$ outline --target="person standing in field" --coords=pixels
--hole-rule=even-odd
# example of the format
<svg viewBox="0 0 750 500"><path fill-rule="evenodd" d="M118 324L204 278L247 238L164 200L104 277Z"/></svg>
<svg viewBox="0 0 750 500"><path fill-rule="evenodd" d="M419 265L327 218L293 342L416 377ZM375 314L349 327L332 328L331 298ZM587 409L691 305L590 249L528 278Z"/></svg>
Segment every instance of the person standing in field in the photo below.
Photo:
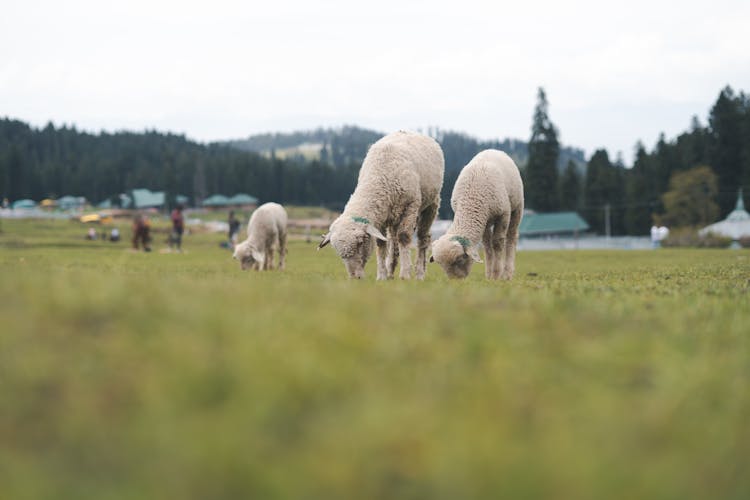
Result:
<svg viewBox="0 0 750 500"><path fill-rule="evenodd" d="M228 221L228 238L231 249L236 245L239 231L241 223L235 216L234 211L230 211Z"/></svg>
<svg viewBox="0 0 750 500"><path fill-rule="evenodd" d="M141 214L136 214L133 223L133 229L132 246L134 250L138 250L141 245L146 253L151 251L150 244L150 224L147 218Z"/></svg>
<svg viewBox="0 0 750 500"><path fill-rule="evenodd" d="M171 214L172 230L170 237L170 248L176 248L177 252L182 252L181 245L182 237L184 230L184 218L182 213L183 209L183 205L177 205L173 210Z"/></svg>

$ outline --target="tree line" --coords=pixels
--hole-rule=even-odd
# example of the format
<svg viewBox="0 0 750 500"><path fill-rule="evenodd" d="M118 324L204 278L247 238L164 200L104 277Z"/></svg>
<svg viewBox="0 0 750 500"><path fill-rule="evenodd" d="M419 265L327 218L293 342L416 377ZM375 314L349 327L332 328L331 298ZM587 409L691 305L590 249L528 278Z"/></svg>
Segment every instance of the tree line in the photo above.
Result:
<svg viewBox="0 0 750 500"><path fill-rule="evenodd" d="M185 136L153 131L90 134L72 127L48 125L38 130L19 120L0 119L0 196L11 200L52 198L64 195L83 196L96 203L138 187L185 195L194 203L216 193L228 195L244 191L266 201L342 208L355 186L359 168L369 146L383 134L356 127L254 136L244 141L202 144L189 140ZM694 117L690 129L669 141L662 135L650 152L641 142L637 143L634 164L628 169L620 158L613 159L605 149L596 150L586 161L582 150L560 145L557 129L550 118L546 94L540 87L532 119L530 140L481 141L461 133L431 128L427 132L441 144L447 162L440 217L451 217L450 194L460 169L479 151L492 147L508 152L521 167L525 185L527 207L542 212L577 210L597 233L646 235L655 218L666 214L664 199L674 175L704 165L717 180L710 201L716 203L722 217L733 208L739 186L750 192L750 97L727 86L720 93L704 125ZM277 148L293 147L304 143L320 144L320 153L312 158L302 155L276 155ZM714 214L710 209L697 213Z"/></svg>
<svg viewBox="0 0 750 500"><path fill-rule="evenodd" d="M688 220L697 225L713 222L717 216L725 217L734 207L739 187L744 187L745 194L750 192L750 96L726 86L720 93L709 113L707 124L703 124L694 116L689 130L670 140L661 135L653 149L648 151L642 142L636 143L634 164L628 169L620 158L612 159L606 149L596 150L588 160L584 174L570 161L560 174L553 161L559 154L558 131L548 116L548 103L543 89L539 89L533 120L528 161L524 170L527 207L544 212L563 210L577 210L598 234L604 234L608 227L612 235L646 235L653 223ZM674 209L675 189L695 189L696 185L702 187L692 198L697 205L695 213L705 215L701 218L677 215L668 211ZM718 207L718 213L712 209L713 203Z"/></svg>
<svg viewBox="0 0 750 500"><path fill-rule="evenodd" d="M317 160L303 164L294 161L265 157L256 153L241 151L224 144L200 144L189 140L183 136L149 131L142 133L127 132L91 134L67 127L55 128L51 123L39 130L17 120L4 119L0 121L0 195L11 200L26 198L37 200L65 195L83 196L92 202L97 203L136 188L165 191L169 195L185 195L195 204L213 194L231 195L240 192L248 192L263 201L278 201L283 203L343 206L356 182L359 166L354 163L337 168Z"/></svg>

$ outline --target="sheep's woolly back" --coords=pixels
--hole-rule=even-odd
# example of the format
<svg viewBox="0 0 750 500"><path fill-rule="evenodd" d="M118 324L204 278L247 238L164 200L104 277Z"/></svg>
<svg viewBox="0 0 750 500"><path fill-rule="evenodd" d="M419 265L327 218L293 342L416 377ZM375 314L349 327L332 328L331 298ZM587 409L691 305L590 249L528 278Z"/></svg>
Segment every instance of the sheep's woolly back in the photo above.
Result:
<svg viewBox="0 0 750 500"><path fill-rule="evenodd" d="M249 245L261 251L274 241L278 236L279 233L285 233L287 224L287 214L284 208L278 203L269 202L262 205L255 210L250 219L247 229Z"/></svg>
<svg viewBox="0 0 750 500"><path fill-rule="evenodd" d="M370 147L359 173L357 186L344 210L345 215L357 217L367 217L371 223L380 226L408 199L414 199L415 195L420 199L420 211L438 200L443 181L444 161L442 150L434 139L417 133L400 131L383 137Z"/></svg>
<svg viewBox="0 0 750 500"><path fill-rule="evenodd" d="M481 240L487 221L513 211L523 210L524 200L523 186L519 171L512 159L504 152L490 149L479 153L462 169L455 184L451 199L451 205L455 214L453 222L446 235L457 235L470 240L472 245L477 245Z"/></svg>

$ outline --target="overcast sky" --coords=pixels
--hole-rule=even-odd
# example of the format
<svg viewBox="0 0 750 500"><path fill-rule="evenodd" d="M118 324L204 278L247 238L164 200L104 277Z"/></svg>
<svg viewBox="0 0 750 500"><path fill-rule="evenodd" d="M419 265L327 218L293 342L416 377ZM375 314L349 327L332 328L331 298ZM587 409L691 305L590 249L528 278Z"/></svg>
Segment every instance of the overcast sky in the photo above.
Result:
<svg viewBox="0 0 750 500"><path fill-rule="evenodd" d="M528 140L537 87L543 86L548 94L551 120L558 126L562 143L585 148L587 155L605 146L613 157L620 150L628 161L639 138L650 148L663 130L669 138L687 129L694 114L704 122L709 109L724 85L750 92L750 0L685 1L633 0L621 2L575 0L531 2L408 0L361 2L350 0L189 1L3 0L0 18L0 115L27 121L36 126L68 123L89 131L157 128L205 141L244 137L254 133L354 124L386 132L432 126L465 132L483 139L513 137Z"/></svg>

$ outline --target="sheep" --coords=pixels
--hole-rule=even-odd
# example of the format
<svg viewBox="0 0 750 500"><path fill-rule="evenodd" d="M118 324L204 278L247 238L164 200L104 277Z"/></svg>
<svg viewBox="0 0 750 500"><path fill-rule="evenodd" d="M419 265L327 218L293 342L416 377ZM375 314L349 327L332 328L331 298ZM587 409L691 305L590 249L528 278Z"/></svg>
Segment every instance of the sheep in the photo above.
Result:
<svg viewBox="0 0 750 500"><path fill-rule="evenodd" d="M477 246L481 240L484 246L487 261L485 269L486 278L494 280L501 278L507 280L512 279L515 267L515 256L519 227L524 207L523 185L518 168L509 156L501 151L489 149L478 153L461 171L453 189L451 204L455 214L453 221L447 232L433 243L430 262L438 262L449 277L461 279L468 277L473 262L482 262L478 253Z"/></svg>
<svg viewBox="0 0 750 500"><path fill-rule="evenodd" d="M256 270L266 270L273 269L273 249L277 243L279 255L279 269L285 269L287 225L287 214L284 208L279 204L270 202L262 205L255 210L248 223L247 232L248 236L246 240L236 245L234 249L233 258L240 261L241 269L245 270L249 268Z"/></svg>
<svg viewBox="0 0 750 500"><path fill-rule="evenodd" d="M418 242L416 279L424 279L426 268L426 252L430 242L430 228L439 207L444 170L444 160L442 150L436 141L429 137L412 132L399 131L385 136L371 146L360 169L357 185L342 213L332 224L319 245L318 250L330 242L344 263L350 278L360 279L364 277L364 267L371 253L373 239L377 244L377 280L392 279L400 256L401 264L399 275L401 279L411 279L411 258L409 250L413 235L416 229Z"/></svg>

